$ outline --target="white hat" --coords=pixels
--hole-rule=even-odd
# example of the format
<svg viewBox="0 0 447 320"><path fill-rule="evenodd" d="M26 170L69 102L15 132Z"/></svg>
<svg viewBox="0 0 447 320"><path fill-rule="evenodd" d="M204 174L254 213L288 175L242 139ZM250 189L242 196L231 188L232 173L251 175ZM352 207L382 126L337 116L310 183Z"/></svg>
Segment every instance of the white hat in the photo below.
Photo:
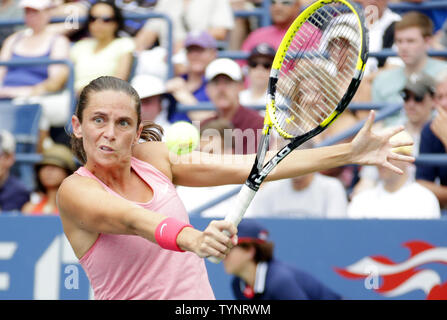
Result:
<svg viewBox="0 0 447 320"><path fill-rule="evenodd" d="M218 75L222 74L226 75L235 81L242 81L242 72L240 66L236 62L231 59L227 58L220 58L211 62L207 67L205 71L205 77L208 82Z"/></svg>
<svg viewBox="0 0 447 320"><path fill-rule="evenodd" d="M4 153L11 154L15 152L16 143L15 142L14 136L9 132L5 130L1 130L0 133L0 154Z"/></svg>
<svg viewBox="0 0 447 320"><path fill-rule="evenodd" d="M328 35L327 36L327 44L331 41L336 38L342 38L347 40L353 45L358 48L360 44L360 35L350 24L346 23L341 23L331 28Z"/></svg>
<svg viewBox="0 0 447 320"><path fill-rule="evenodd" d="M141 99L149 97L166 93L166 87L163 81L158 77L150 75L143 74L135 76L132 80L131 84L137 92Z"/></svg>
<svg viewBox="0 0 447 320"><path fill-rule="evenodd" d="M40 11L54 6L51 0L21 0L19 4L20 7L22 8L26 8L26 7L35 9Z"/></svg>

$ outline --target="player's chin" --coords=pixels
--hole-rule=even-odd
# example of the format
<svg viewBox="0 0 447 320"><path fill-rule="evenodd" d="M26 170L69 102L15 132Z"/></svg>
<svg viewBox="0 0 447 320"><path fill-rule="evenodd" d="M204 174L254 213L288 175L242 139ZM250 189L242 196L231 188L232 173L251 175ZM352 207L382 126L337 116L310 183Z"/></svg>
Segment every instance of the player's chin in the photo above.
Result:
<svg viewBox="0 0 447 320"><path fill-rule="evenodd" d="M123 159L119 155L117 152L105 152L107 153L102 152L98 152L95 156L95 163L96 163L102 167L112 167L122 162Z"/></svg>

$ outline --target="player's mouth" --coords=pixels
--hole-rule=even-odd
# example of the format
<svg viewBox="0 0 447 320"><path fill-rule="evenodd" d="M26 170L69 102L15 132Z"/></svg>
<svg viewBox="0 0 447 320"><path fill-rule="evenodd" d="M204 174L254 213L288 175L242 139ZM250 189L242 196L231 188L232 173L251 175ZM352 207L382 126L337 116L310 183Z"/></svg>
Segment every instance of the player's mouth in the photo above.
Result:
<svg viewBox="0 0 447 320"><path fill-rule="evenodd" d="M113 152L114 150L113 148L103 145L102 145L98 148L102 151L107 152Z"/></svg>

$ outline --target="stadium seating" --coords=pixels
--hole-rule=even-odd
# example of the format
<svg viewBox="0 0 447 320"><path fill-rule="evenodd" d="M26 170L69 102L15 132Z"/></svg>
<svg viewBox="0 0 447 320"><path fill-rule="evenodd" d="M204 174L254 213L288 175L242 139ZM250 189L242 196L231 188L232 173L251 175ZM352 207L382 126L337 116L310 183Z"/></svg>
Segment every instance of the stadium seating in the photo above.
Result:
<svg viewBox="0 0 447 320"><path fill-rule="evenodd" d="M0 111L1 115L0 120L0 128L11 132L15 137L17 145L16 152L20 153L27 152L36 152L39 129L38 125L41 114L41 106L38 104L26 104L16 105L11 102L11 100L4 100L0 102Z"/></svg>
<svg viewBox="0 0 447 320"><path fill-rule="evenodd" d="M41 106L38 104L29 104L15 105L9 100L4 100L0 102L0 129L6 130L12 133L16 140L16 153L35 153L38 141L39 133L39 121L41 114ZM12 171L15 175L19 176L24 183L31 188L35 185L33 166L20 162L16 161L16 164L13 166Z"/></svg>
<svg viewBox="0 0 447 320"><path fill-rule="evenodd" d="M39 155L34 152L37 135L27 134L20 134L18 137L18 152L16 158L18 167L29 167L40 159ZM420 3L408 3L404 2L394 3L390 3L390 7L394 12L402 13L411 10L436 10L439 14L447 10L447 0L438 0L436 1L427 1ZM172 77L174 70L172 63L173 48L172 45L172 23L169 17L162 14L154 13L149 13L145 14L132 14L126 15L127 18L138 19L150 19L157 18L166 20L168 27L168 38L171 39L168 43L167 53L168 57L168 77ZM250 10L234 11L235 17L254 17L259 19L259 25L264 26L271 23L269 11L270 0L263 0L260 7ZM387 105L351 104L350 109L382 109L390 111L396 106ZM247 53L240 51L232 51L222 50L218 52L219 57L224 57L236 59L246 59ZM191 106L180 105L180 111L203 110L208 110L213 107L210 103ZM440 162L445 164L445 159L428 155L417 159L417 161ZM13 20L4 20L0 21L0 28L4 26L19 25L23 25L24 21L15 19ZM384 50L380 52L371 52L370 56L382 57L385 56L395 56L396 52L389 50ZM447 57L447 50L445 51L429 51L429 56ZM10 125L15 121L8 120L8 116L2 112L0 119L0 128L4 122ZM73 69L68 60L66 63L71 67L69 83L67 85L73 91ZM349 128L342 135L348 134L350 135L355 134L358 125L353 128ZM323 144L327 145L336 142L340 137L333 137ZM18 115L22 129L27 128L27 125L23 121L22 115ZM54 18L51 22L64 22L65 18ZM135 70L136 59L134 61L131 78ZM8 103L0 100L0 107ZM73 95L73 110L75 103L74 92ZM258 106L257 109L263 109L265 106ZM32 178L24 177L27 182ZM84 22L81 16L79 22ZM67 129L71 125L67 123ZM5 65L4 61L0 65ZM37 130L34 126L32 130ZM49 61L46 63L55 63ZM31 106L22 106L25 108Z"/></svg>

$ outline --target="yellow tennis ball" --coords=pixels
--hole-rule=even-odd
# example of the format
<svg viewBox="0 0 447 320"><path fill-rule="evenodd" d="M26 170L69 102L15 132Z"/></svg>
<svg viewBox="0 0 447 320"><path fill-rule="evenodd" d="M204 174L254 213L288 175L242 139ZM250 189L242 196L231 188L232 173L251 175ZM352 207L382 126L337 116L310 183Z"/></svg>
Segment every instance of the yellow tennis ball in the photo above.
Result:
<svg viewBox="0 0 447 320"><path fill-rule="evenodd" d="M165 139L168 149L172 152L179 155L188 153L194 150L197 146L199 142L200 136L198 129L190 123L185 121L178 121L167 128L166 132Z"/></svg>

